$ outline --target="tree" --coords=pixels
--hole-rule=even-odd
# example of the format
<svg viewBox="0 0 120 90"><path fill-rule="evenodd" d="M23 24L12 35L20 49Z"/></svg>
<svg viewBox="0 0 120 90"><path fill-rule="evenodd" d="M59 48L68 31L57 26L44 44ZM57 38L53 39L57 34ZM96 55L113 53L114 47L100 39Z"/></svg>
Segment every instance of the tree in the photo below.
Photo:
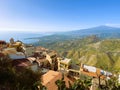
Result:
<svg viewBox="0 0 120 90"><path fill-rule="evenodd" d="M82 80L79 79L74 82L74 84L71 84L69 81L69 87L66 87L64 79L64 75L61 80L58 80L55 82L58 87L58 90L89 90L89 87L92 85L91 80L92 79Z"/></svg>
<svg viewBox="0 0 120 90"><path fill-rule="evenodd" d="M69 85L70 86L68 90L89 90L89 88L92 84L91 83L91 79L85 80L81 80L79 79L75 81L73 85L72 86L70 82Z"/></svg>
<svg viewBox="0 0 120 90"><path fill-rule="evenodd" d="M67 87L66 87L64 79L64 75L62 75L62 79L60 80L58 80L55 82L58 87L58 90L67 90Z"/></svg>
<svg viewBox="0 0 120 90"><path fill-rule="evenodd" d="M3 57L5 58L0 59L0 90L4 89L5 90L46 90L46 89L41 83L41 79L40 81L41 76L41 72L34 72L31 70L26 68L22 68L22 69L23 70L19 71L13 66L12 65L12 60L11 60L7 57Z"/></svg>

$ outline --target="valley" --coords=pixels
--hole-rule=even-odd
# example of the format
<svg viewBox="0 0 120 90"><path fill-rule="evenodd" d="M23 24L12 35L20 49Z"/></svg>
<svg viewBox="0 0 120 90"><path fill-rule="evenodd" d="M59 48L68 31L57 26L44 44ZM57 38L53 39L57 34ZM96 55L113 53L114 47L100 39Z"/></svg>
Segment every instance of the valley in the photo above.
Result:
<svg viewBox="0 0 120 90"><path fill-rule="evenodd" d="M36 46L42 45L40 46L42 46L58 52L60 56L70 58L72 59L73 63L77 64L84 63L90 65L91 65L107 70L111 71L116 70L116 71L120 69L119 63L118 63L120 59L120 42L119 35L120 37L119 31L120 30L115 28L104 26L99 26L99 27L87 29L85 31L81 30L67 33L67 34L65 33L61 35L62 34L57 35L59 34L49 36L45 36L45 37L38 38L39 40L38 42L32 43ZM81 35L86 32L87 36L86 35L82 36ZM108 32L108 30L112 30L113 31ZM78 35L80 37L74 37ZM91 29L91 31L90 35L89 33ZM77 32L76 34L74 33ZM118 37L117 35L118 33Z"/></svg>

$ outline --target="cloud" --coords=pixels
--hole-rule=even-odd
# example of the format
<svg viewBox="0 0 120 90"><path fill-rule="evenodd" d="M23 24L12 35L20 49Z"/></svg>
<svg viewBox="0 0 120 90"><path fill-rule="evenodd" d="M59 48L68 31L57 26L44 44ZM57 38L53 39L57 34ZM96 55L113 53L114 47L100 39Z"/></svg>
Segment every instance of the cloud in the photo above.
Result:
<svg viewBox="0 0 120 90"><path fill-rule="evenodd" d="M108 26L117 27L120 27L120 23L108 23L104 25Z"/></svg>

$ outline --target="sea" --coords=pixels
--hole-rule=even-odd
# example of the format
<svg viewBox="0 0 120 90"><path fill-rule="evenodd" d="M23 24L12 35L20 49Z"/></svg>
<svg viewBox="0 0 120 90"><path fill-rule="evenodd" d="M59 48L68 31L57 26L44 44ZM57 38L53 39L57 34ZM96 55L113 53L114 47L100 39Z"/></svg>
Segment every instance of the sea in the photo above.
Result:
<svg viewBox="0 0 120 90"><path fill-rule="evenodd" d="M23 43L27 43L28 44L33 43L39 41L39 38L42 37L53 34L51 33L40 33L36 32L38 33L26 32L19 32L13 31L15 32L11 31L13 32L9 31L2 31L4 32L0 32L0 40L5 40L3 41L9 42L10 38L14 38L15 41L19 40L23 42Z"/></svg>

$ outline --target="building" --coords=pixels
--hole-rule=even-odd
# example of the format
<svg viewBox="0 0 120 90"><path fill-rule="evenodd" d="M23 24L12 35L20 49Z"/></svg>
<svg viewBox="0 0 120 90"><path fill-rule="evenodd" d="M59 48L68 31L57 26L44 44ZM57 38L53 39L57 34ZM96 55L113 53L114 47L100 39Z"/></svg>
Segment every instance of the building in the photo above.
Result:
<svg viewBox="0 0 120 90"><path fill-rule="evenodd" d="M71 63L71 59L65 58L58 58L58 70L68 70Z"/></svg>
<svg viewBox="0 0 120 90"><path fill-rule="evenodd" d="M113 76L112 75L112 73L105 71L95 67L82 64L81 63L80 72L89 76L99 78L99 77L103 79L106 78Z"/></svg>
<svg viewBox="0 0 120 90"><path fill-rule="evenodd" d="M18 60L13 60L12 62L13 66L22 68L23 67L27 67L31 65L31 64L28 59L16 59Z"/></svg>
<svg viewBox="0 0 120 90"><path fill-rule="evenodd" d="M8 48L15 48L16 50L16 51L20 52L24 52L24 48L23 50L24 44L20 41L13 42L15 41L13 40L12 39L8 45Z"/></svg>
<svg viewBox="0 0 120 90"><path fill-rule="evenodd" d="M58 88L56 84L54 83L58 80L61 80L62 78L62 73L55 71L49 70L51 71L49 71L45 74L42 76L42 84L47 87L47 90L58 90ZM66 84L67 87L69 87L69 81L72 85L73 83L68 77L64 76L64 80Z"/></svg>
<svg viewBox="0 0 120 90"><path fill-rule="evenodd" d="M56 71L57 69L58 71L58 66L57 53L53 51L48 52L46 54L46 58L49 62L51 66L51 69Z"/></svg>
<svg viewBox="0 0 120 90"><path fill-rule="evenodd" d="M16 67L16 69L21 70L24 68L27 68L32 70L35 71L39 70L39 67L37 63L35 62L31 63L28 59L17 59L12 61L12 65Z"/></svg>
<svg viewBox="0 0 120 90"><path fill-rule="evenodd" d="M9 56L9 58L13 60L18 59L22 59L26 58L24 54L25 53L19 52L17 52L15 48L7 48L3 50L3 52L4 54Z"/></svg>
<svg viewBox="0 0 120 90"><path fill-rule="evenodd" d="M46 58L46 52L44 51L35 51L34 56L36 58L43 59L41 58Z"/></svg>
<svg viewBox="0 0 120 90"><path fill-rule="evenodd" d="M49 66L51 66L48 60L44 58L42 59L37 59L36 62L38 63L39 67L44 68L50 68L48 69L52 68Z"/></svg>

